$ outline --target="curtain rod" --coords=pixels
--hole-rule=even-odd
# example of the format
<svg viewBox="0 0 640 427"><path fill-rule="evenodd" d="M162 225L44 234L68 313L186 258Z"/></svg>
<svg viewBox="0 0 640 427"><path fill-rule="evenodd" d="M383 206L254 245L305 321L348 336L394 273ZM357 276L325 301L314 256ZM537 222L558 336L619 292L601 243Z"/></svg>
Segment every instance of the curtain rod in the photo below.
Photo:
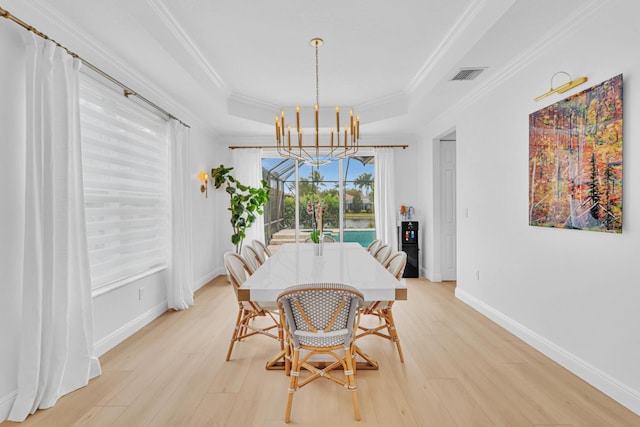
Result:
<svg viewBox="0 0 640 427"><path fill-rule="evenodd" d="M358 145L358 148L400 148L404 149L408 148L408 145ZM275 146L259 146L253 145L255 146L229 146L228 148L232 150L235 149L261 149L278 148ZM332 148L329 146L320 146L317 148Z"/></svg>
<svg viewBox="0 0 640 427"><path fill-rule="evenodd" d="M29 31L46 40L49 40L54 43L59 47L63 49L71 56L80 60L85 66L113 83L123 89L123 93L126 98L132 95L144 102L148 105L167 116L169 118L176 120L189 129L190 126L143 96L134 91L127 86L78 55L45 34L16 17L6 10L0 7L0 16L10 20Z"/></svg>

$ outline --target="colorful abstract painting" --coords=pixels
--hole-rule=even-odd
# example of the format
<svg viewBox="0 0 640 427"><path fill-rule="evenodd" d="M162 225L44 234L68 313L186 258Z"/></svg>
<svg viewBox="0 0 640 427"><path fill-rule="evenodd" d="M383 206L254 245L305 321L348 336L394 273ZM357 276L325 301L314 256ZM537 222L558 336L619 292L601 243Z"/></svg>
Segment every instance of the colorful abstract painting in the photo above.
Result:
<svg viewBox="0 0 640 427"><path fill-rule="evenodd" d="M529 117L529 225L551 227L618 233L622 233L623 87L623 76L618 76L533 113Z"/></svg>

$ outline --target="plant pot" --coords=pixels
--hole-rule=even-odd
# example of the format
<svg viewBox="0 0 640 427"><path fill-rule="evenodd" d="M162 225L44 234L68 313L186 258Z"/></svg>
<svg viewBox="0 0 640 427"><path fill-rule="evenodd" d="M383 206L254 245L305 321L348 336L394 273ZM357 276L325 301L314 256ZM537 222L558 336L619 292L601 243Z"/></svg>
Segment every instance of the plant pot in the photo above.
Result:
<svg viewBox="0 0 640 427"><path fill-rule="evenodd" d="M316 256L322 256L323 252L323 243L321 242L317 243L313 243L313 248L315 257Z"/></svg>

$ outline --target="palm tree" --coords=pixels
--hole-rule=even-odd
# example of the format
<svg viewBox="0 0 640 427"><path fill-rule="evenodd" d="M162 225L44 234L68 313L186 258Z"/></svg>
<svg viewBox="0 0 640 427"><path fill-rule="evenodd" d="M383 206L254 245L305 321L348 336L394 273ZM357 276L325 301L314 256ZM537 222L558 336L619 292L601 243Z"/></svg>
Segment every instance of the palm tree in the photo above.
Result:
<svg viewBox="0 0 640 427"><path fill-rule="evenodd" d="M315 188L313 184L306 178L300 178L298 183L300 196L303 196L309 194L314 194L315 192Z"/></svg>
<svg viewBox="0 0 640 427"><path fill-rule="evenodd" d="M361 190L366 190L366 195L368 196L374 186L374 181L372 173L363 173L353 181L353 184Z"/></svg>
<svg viewBox="0 0 640 427"><path fill-rule="evenodd" d="M312 188L314 191L314 193L317 193L320 187L324 187L325 185L324 181L325 177L320 174L319 169L312 169L312 171L308 178L308 179L312 184Z"/></svg>

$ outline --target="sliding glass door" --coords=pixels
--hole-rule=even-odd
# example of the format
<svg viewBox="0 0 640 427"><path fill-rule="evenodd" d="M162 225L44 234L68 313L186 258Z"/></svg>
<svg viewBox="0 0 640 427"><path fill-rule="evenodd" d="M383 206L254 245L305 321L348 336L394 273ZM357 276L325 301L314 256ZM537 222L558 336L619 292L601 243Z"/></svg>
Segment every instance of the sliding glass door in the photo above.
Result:
<svg viewBox="0 0 640 427"><path fill-rule="evenodd" d="M305 240L313 228L314 222L313 211L317 212L318 205L322 207L322 232L337 241L357 242L366 247L375 237L375 214L373 206L374 156L362 156L337 161L318 167L288 159L276 158L264 158L262 162L264 179L268 182L272 189L270 202L265 207L265 242L276 249L279 244Z"/></svg>

